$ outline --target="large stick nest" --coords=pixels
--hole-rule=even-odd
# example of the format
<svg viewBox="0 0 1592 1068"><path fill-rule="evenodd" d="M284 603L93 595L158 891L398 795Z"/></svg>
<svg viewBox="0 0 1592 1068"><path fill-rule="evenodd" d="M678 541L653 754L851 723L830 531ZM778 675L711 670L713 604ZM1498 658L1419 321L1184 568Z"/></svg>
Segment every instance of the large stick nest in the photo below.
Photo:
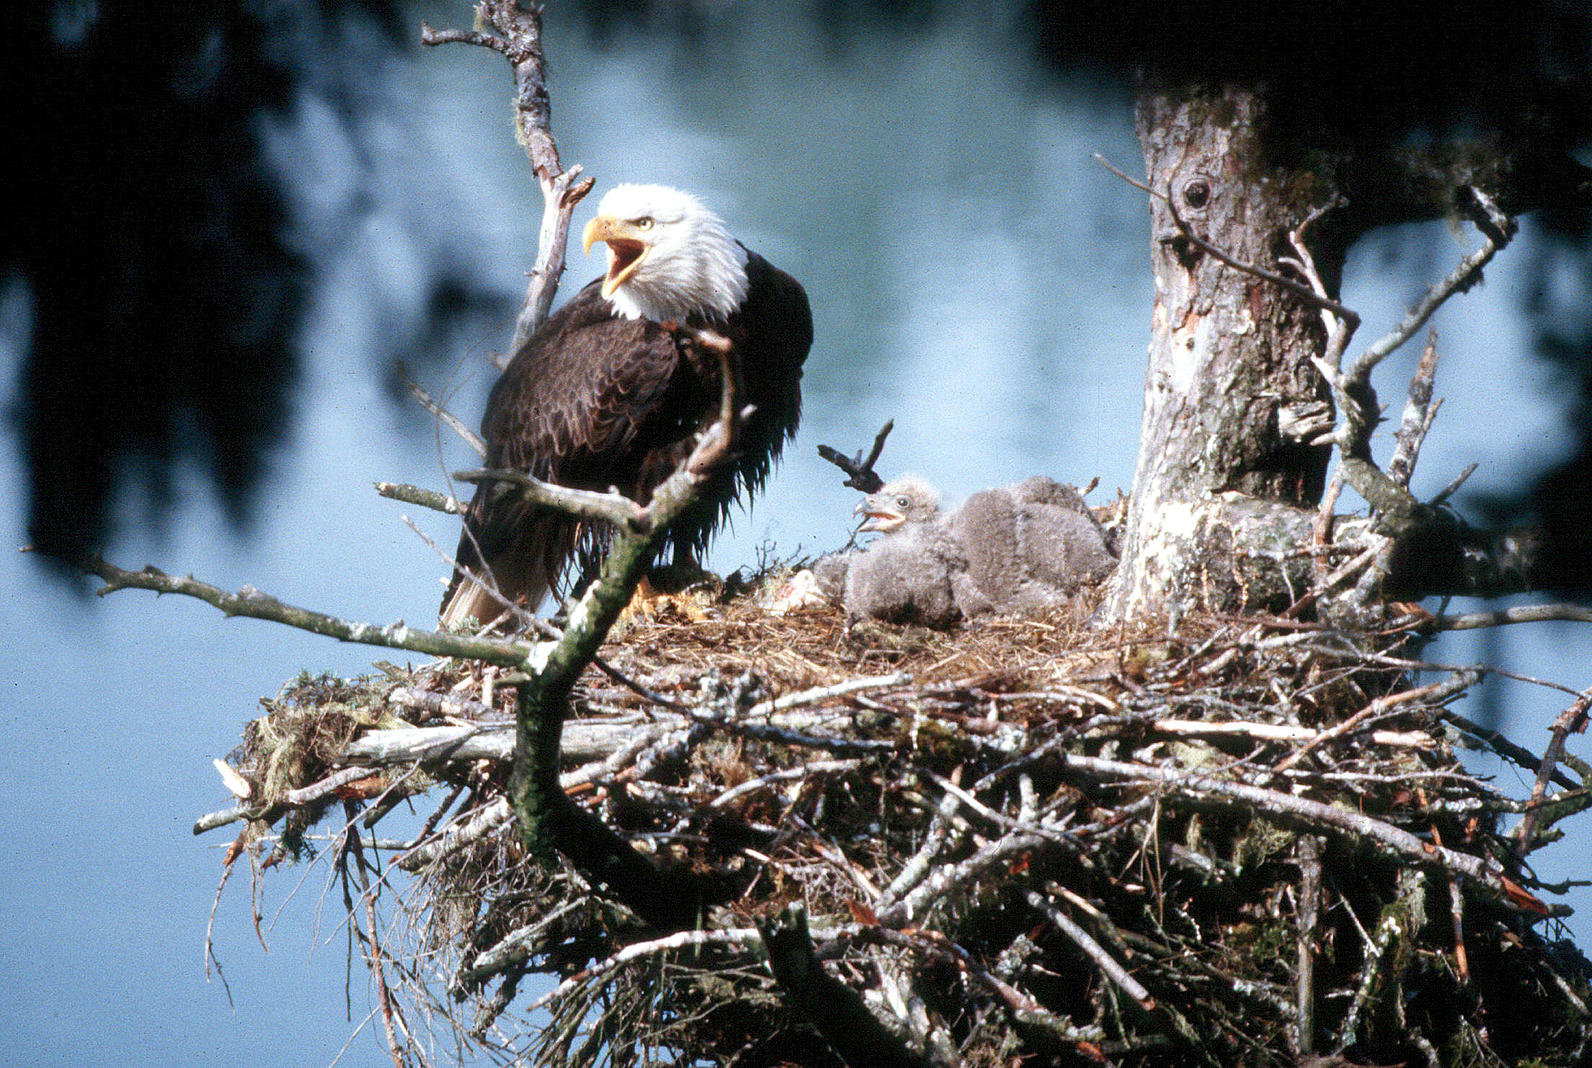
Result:
<svg viewBox="0 0 1592 1068"><path fill-rule="evenodd" d="M838 1064L818 1006L774 981L758 927L786 929L799 903L826 972L856 990L909 1056L930 1064L1579 1064L1589 1046L1589 966L1567 941L1524 857L1576 803L1576 789L1541 807L1527 848L1503 832L1523 806L1465 770L1452 748L1479 735L1446 708L1475 679L1469 672L1416 673L1409 631L1359 637L1288 620L1185 619L1176 634L1091 630L1074 618L990 619L946 633L848 623L836 609L776 618L744 596L698 599L628 624L584 677L565 736L565 791L669 870L689 872L716 891L697 930L660 935L565 866L551 870L523 855L505 800L513 732L513 682L450 660L346 684L306 678L276 701L233 760L257 790L242 844L267 861L302 842L303 823L342 798L328 855L343 881L396 1059L437 1056L418 1033L426 1012L440 1010L465 1038L519 1064ZM296 805L282 798L319 780L339 787ZM382 929L360 904L375 898L396 922ZM422 823L389 833L407 810Z"/></svg>

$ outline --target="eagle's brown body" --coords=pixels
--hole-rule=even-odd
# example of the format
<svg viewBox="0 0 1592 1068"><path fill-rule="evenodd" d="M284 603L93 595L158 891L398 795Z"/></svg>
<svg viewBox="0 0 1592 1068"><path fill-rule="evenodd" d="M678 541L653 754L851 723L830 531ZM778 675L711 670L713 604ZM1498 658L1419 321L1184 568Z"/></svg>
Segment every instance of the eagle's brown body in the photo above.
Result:
<svg viewBox="0 0 1592 1068"><path fill-rule="evenodd" d="M600 292L601 280L591 283L553 315L516 354L491 393L483 421L486 467L518 470L565 487L601 491L613 488L645 505L653 491L692 450L696 434L715 421L722 393L719 357L685 342L678 332L645 318L623 318ZM697 504L668 533L671 545L699 553L741 489L756 491L798 424L801 369L812 340L811 314L801 285L754 253L746 253L747 296L723 321L684 323L710 328L730 340L738 406L756 408L736 440L733 464L712 476ZM488 571L502 597L535 606L546 592L590 569L609 534L562 513L526 504L498 484L481 484L468 508L456 560L476 576ZM456 572L443 603L443 622L452 625L471 615L483 622L499 615L504 605Z"/></svg>

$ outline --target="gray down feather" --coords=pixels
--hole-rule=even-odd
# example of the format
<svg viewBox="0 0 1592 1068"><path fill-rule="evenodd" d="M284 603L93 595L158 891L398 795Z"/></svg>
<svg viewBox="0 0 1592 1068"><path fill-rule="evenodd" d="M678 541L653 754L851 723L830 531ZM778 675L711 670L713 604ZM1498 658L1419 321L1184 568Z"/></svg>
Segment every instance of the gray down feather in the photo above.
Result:
<svg viewBox="0 0 1592 1068"><path fill-rule="evenodd" d="M1117 561L1108 548L1106 534L1075 488L1038 475L1011 484L975 493L945 521L949 531L962 547L968 562L969 589L959 599L959 609L969 616L985 612L1010 613L1065 604L1079 588L1102 581L1114 568Z"/></svg>

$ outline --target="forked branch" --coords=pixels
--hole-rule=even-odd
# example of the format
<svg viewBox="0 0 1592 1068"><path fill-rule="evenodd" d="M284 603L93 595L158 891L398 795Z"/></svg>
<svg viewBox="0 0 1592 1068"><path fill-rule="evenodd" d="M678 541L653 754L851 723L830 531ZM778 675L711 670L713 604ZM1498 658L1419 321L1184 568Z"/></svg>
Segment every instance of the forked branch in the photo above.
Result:
<svg viewBox="0 0 1592 1068"><path fill-rule="evenodd" d="M843 484L866 494L877 492L885 483L875 470L875 466L882 452L886 439L893 429L893 419L885 423L876 436L865 459L860 451L853 457L848 457L833 447L823 444L817 445L817 451L822 458L842 469L848 475Z"/></svg>

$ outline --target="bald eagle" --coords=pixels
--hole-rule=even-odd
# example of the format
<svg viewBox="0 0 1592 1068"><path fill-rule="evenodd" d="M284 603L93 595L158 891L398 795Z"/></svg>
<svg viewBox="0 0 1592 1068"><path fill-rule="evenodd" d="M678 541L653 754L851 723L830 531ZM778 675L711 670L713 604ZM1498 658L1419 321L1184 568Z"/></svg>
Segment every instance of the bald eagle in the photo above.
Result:
<svg viewBox="0 0 1592 1068"><path fill-rule="evenodd" d="M755 409L734 440L734 459L709 477L696 504L671 527L666 543L679 553L700 554L739 492L758 490L800 419L800 373L812 340L811 313L802 285L732 238L721 220L691 194L656 185L621 185L608 192L583 234L585 251L600 242L607 244L607 271L564 305L519 349L491 393L482 424L487 467L519 470L561 486L599 491L612 487L642 503L692 450L696 434L712 424L719 411L722 374L718 356L684 341L679 327L709 328L730 340L737 404ZM484 588L534 608L548 591L593 571L611 533L562 513L525 503L499 484L482 483L465 514L455 574L443 602L442 623L453 626L469 616L483 622L499 616L503 603Z"/></svg>

